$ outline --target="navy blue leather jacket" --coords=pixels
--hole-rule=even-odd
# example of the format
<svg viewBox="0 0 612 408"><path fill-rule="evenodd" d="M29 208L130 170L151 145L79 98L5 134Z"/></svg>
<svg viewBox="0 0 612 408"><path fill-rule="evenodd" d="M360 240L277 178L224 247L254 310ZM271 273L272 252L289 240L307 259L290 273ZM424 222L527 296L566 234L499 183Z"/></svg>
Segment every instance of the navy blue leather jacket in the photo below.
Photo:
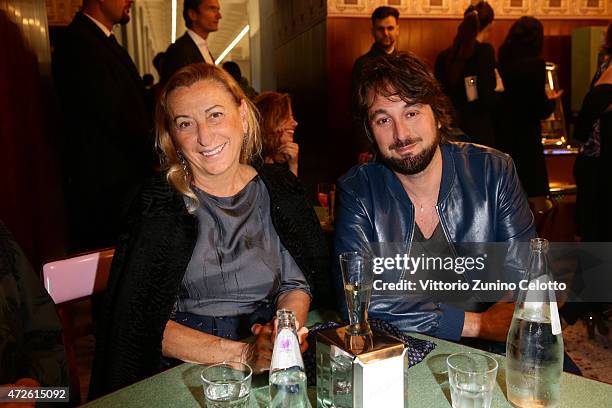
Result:
<svg viewBox="0 0 612 408"><path fill-rule="evenodd" d="M441 144L443 168L440 189L436 208L445 237L449 243L474 242L499 242L526 241L536 236L532 215L511 159L508 155L487 147L466 143L447 142ZM374 161L353 168L338 181L338 201L335 243L336 261L338 254L348 251L367 251L370 247L369 243L387 242L411 244L414 231L414 207L396 175L382 163ZM408 296L373 295L369 311L370 317L383 319L396 325L403 331L422 332L441 338L457 340L461 337L464 321L464 310L437 302L421 302ZM507 257L505 266L519 271L524 269L524 260L519 257ZM336 266L335 279L340 299L344 298L339 270Z"/></svg>

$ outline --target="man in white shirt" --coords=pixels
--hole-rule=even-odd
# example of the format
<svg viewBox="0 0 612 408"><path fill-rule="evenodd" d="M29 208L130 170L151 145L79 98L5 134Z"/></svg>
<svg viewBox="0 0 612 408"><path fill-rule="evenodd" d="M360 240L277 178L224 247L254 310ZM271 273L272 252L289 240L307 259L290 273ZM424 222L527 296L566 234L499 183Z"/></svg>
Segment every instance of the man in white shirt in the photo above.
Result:
<svg viewBox="0 0 612 408"><path fill-rule="evenodd" d="M184 0L183 16L187 29L186 33L169 46L166 52L162 69L162 80L167 80L179 69L189 64L205 62L209 64L214 64L214 59L208 48L206 41L210 33L218 30L219 21L221 17L219 0Z"/></svg>

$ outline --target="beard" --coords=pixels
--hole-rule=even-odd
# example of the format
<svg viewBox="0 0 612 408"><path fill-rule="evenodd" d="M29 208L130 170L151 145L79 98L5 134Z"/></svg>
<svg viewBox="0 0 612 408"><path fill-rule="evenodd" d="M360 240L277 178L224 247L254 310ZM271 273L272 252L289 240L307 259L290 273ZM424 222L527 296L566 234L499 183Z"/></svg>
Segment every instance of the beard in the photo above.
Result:
<svg viewBox="0 0 612 408"><path fill-rule="evenodd" d="M118 24L122 25L126 25L130 20L130 16L129 11L124 11L118 23Z"/></svg>
<svg viewBox="0 0 612 408"><path fill-rule="evenodd" d="M393 171L405 175L412 175L417 174L426 169L431 162L440 143L441 139L439 134L436 134L436 137L430 146L426 146L423 151L415 155L410 154L403 158L399 158L388 156L380 151L377 146L379 160ZM389 146L389 150L395 150L404 146L414 143L415 139L409 139L402 141L398 141Z"/></svg>
<svg viewBox="0 0 612 408"><path fill-rule="evenodd" d="M382 39L384 40L379 41L378 44L380 48L386 51L387 51L393 48L395 43L396 42L392 39L386 40Z"/></svg>

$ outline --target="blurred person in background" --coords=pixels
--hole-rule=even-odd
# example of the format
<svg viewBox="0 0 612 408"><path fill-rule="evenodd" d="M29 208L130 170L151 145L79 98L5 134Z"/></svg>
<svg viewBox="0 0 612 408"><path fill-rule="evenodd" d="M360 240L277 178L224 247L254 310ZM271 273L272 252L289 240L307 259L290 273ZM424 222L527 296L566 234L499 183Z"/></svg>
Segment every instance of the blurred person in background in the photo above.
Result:
<svg viewBox="0 0 612 408"><path fill-rule="evenodd" d="M168 48L165 53L162 69L162 80L165 82L177 71L184 66L195 63L202 63L215 64L215 60L208 47L207 41L209 34L218 30L219 26L219 22L222 17L220 10L221 6L218 0L184 0L183 9L183 16L186 28L185 34L179 38L172 44Z"/></svg>
<svg viewBox="0 0 612 408"><path fill-rule="evenodd" d="M250 85L248 79L242 76L241 69L237 63L233 61L227 61L222 64L222 68L228 72L240 86L247 97L252 100L258 95L254 88Z"/></svg>
<svg viewBox="0 0 612 408"><path fill-rule="evenodd" d="M371 16L371 32L374 42L368 52L360 56L354 63L351 74L350 97L353 116L356 117L357 108L355 104L357 91L364 66L372 59L382 56L391 56L396 54L398 50L398 42L400 31L399 20L400 14L398 9L388 6L382 6L375 9ZM372 153L368 150L371 145L361 126L355 121L354 125L356 137L354 138L355 148L359 154L358 159L359 162L366 162L373 157Z"/></svg>
<svg viewBox="0 0 612 408"><path fill-rule="evenodd" d="M152 172L156 162L153 146L151 114L147 106L143 80L128 53L117 41L112 31L114 25L129 23L132 0L84 0L82 10L78 12L55 47L52 60L54 80L60 100L64 123L62 162L65 180L66 209L69 231L69 251L76 252L98 249L115 245L125 212L138 187Z"/></svg>
<svg viewBox="0 0 612 408"><path fill-rule="evenodd" d="M598 67L591 81L591 87L584 99L575 124L573 138L580 143L580 150L575 162L573 172L577 187L576 204L576 219L578 226L578 234L582 242L612 242L612 217L608 208L612 198L612 185L606 178L602 179L601 175L612 173L612 25L610 22L605 33L604 42L598 55ZM609 332L605 310L610 307L600 303L582 303L564 307L564 316L572 325L580 316L585 319L589 338L595 338L595 329L606 336Z"/></svg>
<svg viewBox="0 0 612 408"><path fill-rule="evenodd" d="M608 144L612 135L603 133L601 127L601 117L608 109L610 101L610 71L612 56L612 22L607 27L604 43L598 56L598 67L591 82L591 88L585 98L574 129L574 139L581 143L580 152L574 165L574 174L577 185L577 209L578 233L582 240L588 242L609 241L603 238L608 231L606 226L599 219L604 212L595 210L606 202L602 200L603 189L600 184L601 166L601 151L602 135L606 135Z"/></svg>
<svg viewBox="0 0 612 408"><path fill-rule="evenodd" d="M162 75L163 62L165 54L165 52L158 52L154 57L152 62L158 75L159 80L148 89L147 90L147 100L148 108L152 114L154 114L155 106L157 100L163 88Z"/></svg>
<svg viewBox="0 0 612 408"><path fill-rule="evenodd" d="M0 386L41 387L67 387L69 383L67 360L61 338L62 327L55 309L55 305L19 246L6 226L0 220ZM71 390L78 393L80 390Z"/></svg>
<svg viewBox="0 0 612 408"><path fill-rule="evenodd" d="M287 168L296 176L298 176L298 166L299 146L294 140L294 134L298 123L293 116L290 96L284 93L268 92L264 92L256 97L254 102L260 113L260 125L262 137L262 156L265 163L271 163L286 164Z"/></svg>
<svg viewBox="0 0 612 408"><path fill-rule="evenodd" d="M542 142L541 121L553 113L557 99L562 95L562 91L553 91L546 87L546 63L542 57L544 36L542 23L537 18L524 16L517 20L511 27L503 43L499 49L499 66L504 85L497 129L497 147L512 156L522 185L534 208L542 208L541 202L549 193L549 183Z"/></svg>
<svg viewBox="0 0 612 408"><path fill-rule="evenodd" d="M463 20L458 28L452 45L437 56L435 63L435 76L441 84L445 93L449 96L455 110L454 125L460 129L465 139L472 142L490 146L494 145L495 132L493 116L499 100L499 87L496 72L495 52L493 47L487 42L495 15L492 7L485 1L481 1L465 9Z"/></svg>

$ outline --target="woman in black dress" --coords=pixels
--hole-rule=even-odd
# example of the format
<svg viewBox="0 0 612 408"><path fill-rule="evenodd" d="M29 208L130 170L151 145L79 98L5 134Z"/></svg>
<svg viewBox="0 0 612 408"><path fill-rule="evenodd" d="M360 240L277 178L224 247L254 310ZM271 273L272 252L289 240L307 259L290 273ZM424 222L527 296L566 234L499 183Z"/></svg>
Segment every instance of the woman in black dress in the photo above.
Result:
<svg viewBox="0 0 612 408"><path fill-rule="evenodd" d="M452 45L438 55L435 64L435 76L441 84L445 93L449 96L456 111L455 124L466 135L468 140L477 143L492 146L494 141L493 113L499 98L495 69L495 52L492 46L485 41L488 39L495 12L487 2L483 1L467 8Z"/></svg>
<svg viewBox="0 0 612 408"><path fill-rule="evenodd" d="M599 174L606 174L602 168L601 151L601 145L610 144L609 140L601 140L606 133L602 131L602 117L606 114L608 118L610 114L610 101L612 93L612 22L607 29L604 43L598 56L598 68L591 82L591 89L585 97L574 128L574 140L580 142L580 153L577 158L574 167L574 175L577 185L577 218L579 231L582 241L590 242L607 241L612 239L611 233L607 225L601 221L602 214L609 213L602 207L608 205L604 196L608 189L600 185Z"/></svg>
<svg viewBox="0 0 612 408"><path fill-rule="evenodd" d="M555 98L560 97L562 91L551 91L546 89L546 64L541 55L543 47L543 27L540 21L532 17L522 17L514 23L499 50L499 66L505 89L503 93L497 132L497 148L511 155L515 163L519 178L528 197L539 197L549 195L549 185L541 137L541 120L551 115L555 106Z"/></svg>

